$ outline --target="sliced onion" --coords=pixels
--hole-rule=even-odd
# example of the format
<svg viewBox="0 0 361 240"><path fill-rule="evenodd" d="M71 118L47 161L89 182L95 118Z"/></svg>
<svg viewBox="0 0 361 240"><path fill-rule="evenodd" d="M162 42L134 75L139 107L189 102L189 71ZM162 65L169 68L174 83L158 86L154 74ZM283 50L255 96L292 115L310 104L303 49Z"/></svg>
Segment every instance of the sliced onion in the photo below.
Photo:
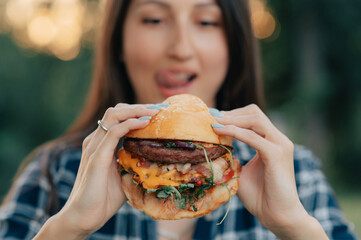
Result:
<svg viewBox="0 0 361 240"><path fill-rule="evenodd" d="M163 144L157 142L142 140L143 141L139 141L139 146L143 146L158 147L163 147Z"/></svg>
<svg viewBox="0 0 361 240"><path fill-rule="evenodd" d="M175 144L180 147L189 149L194 150L196 149L196 146L193 144L191 144L186 142L180 141L174 141Z"/></svg>

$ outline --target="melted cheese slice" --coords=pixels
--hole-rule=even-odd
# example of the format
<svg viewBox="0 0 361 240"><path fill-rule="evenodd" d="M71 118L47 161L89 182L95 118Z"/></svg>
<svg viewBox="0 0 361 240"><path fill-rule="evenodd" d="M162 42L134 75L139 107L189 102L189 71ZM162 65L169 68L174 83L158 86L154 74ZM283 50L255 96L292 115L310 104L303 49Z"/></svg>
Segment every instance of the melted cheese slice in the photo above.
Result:
<svg viewBox="0 0 361 240"><path fill-rule="evenodd" d="M149 189L155 189L161 186L177 186L181 184L187 182L184 180L191 176L188 174L180 174L174 169L168 172L158 175L158 168L149 168L149 169L138 166L138 162L140 162L140 160L136 158L132 158L130 153L126 152L124 149L120 149L118 153L119 163L121 165L128 171L131 169L137 174L132 177L144 186L142 188ZM171 179L175 179L176 177L176 181ZM196 174L200 176L200 174Z"/></svg>

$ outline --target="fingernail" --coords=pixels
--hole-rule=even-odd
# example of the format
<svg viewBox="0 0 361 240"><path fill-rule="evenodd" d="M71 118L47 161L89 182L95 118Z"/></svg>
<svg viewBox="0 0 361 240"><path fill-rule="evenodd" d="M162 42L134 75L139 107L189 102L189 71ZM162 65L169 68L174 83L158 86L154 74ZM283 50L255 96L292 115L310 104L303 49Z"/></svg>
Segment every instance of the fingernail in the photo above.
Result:
<svg viewBox="0 0 361 240"><path fill-rule="evenodd" d="M149 120L153 117L149 116L145 116L138 118L138 120Z"/></svg>
<svg viewBox="0 0 361 240"><path fill-rule="evenodd" d="M225 126L221 124L217 123L213 123L210 125L214 128L224 128Z"/></svg>
<svg viewBox="0 0 361 240"><path fill-rule="evenodd" d="M155 105L159 106L163 108L164 106L164 108L169 106L171 104L165 103L159 103Z"/></svg>
<svg viewBox="0 0 361 240"><path fill-rule="evenodd" d="M158 105L150 105L145 108L149 109L153 109L158 110L162 109L162 107Z"/></svg>
<svg viewBox="0 0 361 240"><path fill-rule="evenodd" d="M223 114L220 113L218 109L214 108L209 108L209 111L212 116L217 117L223 117Z"/></svg>
<svg viewBox="0 0 361 240"><path fill-rule="evenodd" d="M166 103L157 103L159 104L150 105L145 108L149 109L153 109L160 110L160 109L168 107L170 104Z"/></svg>

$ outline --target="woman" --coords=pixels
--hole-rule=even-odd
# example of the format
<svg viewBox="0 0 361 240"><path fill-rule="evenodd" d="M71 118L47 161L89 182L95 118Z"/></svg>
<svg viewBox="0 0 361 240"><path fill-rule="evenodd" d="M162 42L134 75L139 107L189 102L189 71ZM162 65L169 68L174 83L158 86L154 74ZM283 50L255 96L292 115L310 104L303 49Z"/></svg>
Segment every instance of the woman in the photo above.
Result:
<svg viewBox="0 0 361 240"><path fill-rule="evenodd" d="M354 237L343 220L331 191L318 167L317 161L307 150L297 147L275 127L261 110L263 105L257 47L252 36L246 1L229 0L225 1L205 0L140 0L126 1L112 0L108 2L102 37L98 50L94 82L86 106L76 122L65 136L36 151L36 155L22 173L6 198L1 211L1 238L22 239L32 238L39 239L108 239L113 238L158 239L269 239L279 238L292 239L327 239L327 235L332 238L353 239ZM237 195L232 202L230 213L221 226L216 226L226 210L223 206L204 218L173 221L156 221L127 205L118 174L114 157L120 139L130 130L146 127L150 118L159 111L146 105L159 102L169 96L185 92L196 95L203 99L209 107L216 107L225 111L214 113L220 123L213 130L220 135L229 135L237 139L234 143L235 155L244 163ZM97 119L101 119L101 126L96 127Z"/></svg>

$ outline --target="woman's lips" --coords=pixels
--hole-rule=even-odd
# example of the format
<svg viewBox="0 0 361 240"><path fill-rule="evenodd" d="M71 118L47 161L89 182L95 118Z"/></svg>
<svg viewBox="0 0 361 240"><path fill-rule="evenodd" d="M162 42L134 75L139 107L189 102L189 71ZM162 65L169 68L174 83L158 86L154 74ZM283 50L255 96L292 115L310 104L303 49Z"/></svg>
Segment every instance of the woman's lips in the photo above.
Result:
<svg viewBox="0 0 361 240"><path fill-rule="evenodd" d="M156 78L157 86L158 86L160 93L164 96L162 97L167 97L178 94L187 93L192 85L193 81L196 76L193 72L187 71L176 71L166 70L162 70L158 72L157 71Z"/></svg>

